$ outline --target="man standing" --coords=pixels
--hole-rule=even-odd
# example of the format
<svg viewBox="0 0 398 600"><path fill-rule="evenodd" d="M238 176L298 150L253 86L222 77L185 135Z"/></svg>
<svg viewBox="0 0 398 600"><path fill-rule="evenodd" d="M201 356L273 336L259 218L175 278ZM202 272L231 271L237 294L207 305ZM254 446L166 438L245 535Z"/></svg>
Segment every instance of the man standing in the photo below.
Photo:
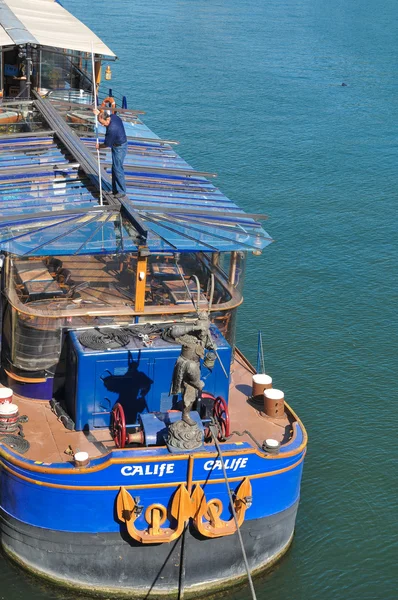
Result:
<svg viewBox="0 0 398 600"><path fill-rule="evenodd" d="M127 151L128 144L123 122L117 114L109 114L106 112L101 112L97 109L96 113L99 121L106 129L104 143L96 144L97 149L106 147L111 148L112 156L112 193L117 196L122 196L126 195L126 186L123 165Z"/></svg>

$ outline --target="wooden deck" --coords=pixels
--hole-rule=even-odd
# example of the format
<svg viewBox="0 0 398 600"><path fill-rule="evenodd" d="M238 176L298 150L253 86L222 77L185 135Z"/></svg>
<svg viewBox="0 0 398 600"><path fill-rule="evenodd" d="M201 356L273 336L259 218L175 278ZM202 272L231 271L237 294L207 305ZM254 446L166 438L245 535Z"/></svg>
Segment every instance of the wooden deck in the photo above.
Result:
<svg viewBox="0 0 398 600"><path fill-rule="evenodd" d="M48 463L61 462L71 462L73 454L79 451L87 452L91 458L104 454L115 448L109 429L99 429L85 433L67 430L52 411L48 402L29 400L14 395L14 402L19 406L19 415L26 415L30 418L27 423L23 424L23 429L26 438L30 444L30 449L23 455L27 458ZM236 431L242 432L246 430L261 444L266 438L274 438L280 442L287 441L291 434L291 423L286 414L281 419L272 419L266 416L259 405L252 404L248 398L251 393L251 384L252 372L242 356L237 353L232 368L232 376L230 390L229 409L231 424L231 432ZM244 441L255 445L249 435L239 436L235 434L231 439L235 441Z"/></svg>

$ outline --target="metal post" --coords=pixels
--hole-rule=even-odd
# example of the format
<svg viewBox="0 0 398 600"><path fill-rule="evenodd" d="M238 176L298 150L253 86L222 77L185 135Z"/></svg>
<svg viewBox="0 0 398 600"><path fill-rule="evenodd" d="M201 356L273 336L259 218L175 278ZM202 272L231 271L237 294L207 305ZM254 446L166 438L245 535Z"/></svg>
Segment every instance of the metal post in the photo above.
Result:
<svg viewBox="0 0 398 600"><path fill-rule="evenodd" d="M3 98L4 96L4 83L3 70L4 54L2 50L1 49L0 66L0 97Z"/></svg>
<svg viewBox="0 0 398 600"><path fill-rule="evenodd" d="M257 360L257 373L265 373L264 353L263 351L262 334L260 330L258 332L258 339Z"/></svg>
<svg viewBox="0 0 398 600"><path fill-rule="evenodd" d="M219 264L219 260L220 256L219 252L213 252L211 256L211 261L213 266L218 266Z"/></svg>
<svg viewBox="0 0 398 600"><path fill-rule="evenodd" d="M98 118L96 113L97 111L97 100L96 87L95 66L94 53L93 42L92 45L92 53L91 57L92 61L92 74L93 96L95 112L95 123L96 141L96 145L99 146L98 129ZM97 148L98 175L99 184L100 204L101 207L103 205L102 188L102 184L101 169L99 148Z"/></svg>
<svg viewBox="0 0 398 600"><path fill-rule="evenodd" d="M238 252L235 251L231 252L230 266L229 275L229 284L234 285L236 277L237 254L237 253Z"/></svg>
<svg viewBox="0 0 398 600"><path fill-rule="evenodd" d="M31 81L32 61L32 57L31 48L30 44L27 44L26 47L26 74L25 72L26 78L26 88L25 92L22 96L29 99L31 95L30 93L31 87Z"/></svg>
<svg viewBox="0 0 398 600"><path fill-rule="evenodd" d="M41 94L42 80L42 50L40 47L39 56L39 77L38 88L40 91Z"/></svg>
<svg viewBox="0 0 398 600"><path fill-rule="evenodd" d="M260 356L261 338L261 332L259 329L258 334L258 339L257 358L257 362L256 369L257 373L260 373Z"/></svg>
<svg viewBox="0 0 398 600"><path fill-rule="evenodd" d="M137 261L136 285L135 306L135 312L144 312L145 300L146 276L147 266L147 256L138 256Z"/></svg>

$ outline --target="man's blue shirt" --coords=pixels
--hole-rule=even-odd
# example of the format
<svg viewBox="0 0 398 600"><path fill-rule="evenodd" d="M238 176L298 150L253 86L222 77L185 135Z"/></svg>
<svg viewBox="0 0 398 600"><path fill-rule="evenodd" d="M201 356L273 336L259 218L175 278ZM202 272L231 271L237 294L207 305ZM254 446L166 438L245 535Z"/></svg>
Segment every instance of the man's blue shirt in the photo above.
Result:
<svg viewBox="0 0 398 600"><path fill-rule="evenodd" d="M123 123L119 116L111 113L111 121L109 125L106 130L104 141L105 146L110 147L110 148L115 145L120 145L126 143L127 139Z"/></svg>

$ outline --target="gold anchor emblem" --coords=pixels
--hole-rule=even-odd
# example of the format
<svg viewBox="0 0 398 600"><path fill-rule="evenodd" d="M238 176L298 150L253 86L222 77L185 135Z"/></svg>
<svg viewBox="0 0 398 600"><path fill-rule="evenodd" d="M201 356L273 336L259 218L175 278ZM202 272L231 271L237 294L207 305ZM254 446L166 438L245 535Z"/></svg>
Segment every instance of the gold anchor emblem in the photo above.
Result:
<svg viewBox="0 0 398 600"><path fill-rule="evenodd" d="M193 523L195 527L203 536L213 538L228 535L232 535L238 529L234 517L227 521L221 519L221 515L223 508L222 501L216 498L207 501L203 489L197 484L192 495L192 500L194 508ZM234 507L239 528L244 520L246 511L249 506L249 497L251 502L252 489L250 480L246 477L239 486L234 499Z"/></svg>
<svg viewBox="0 0 398 600"><path fill-rule="evenodd" d="M162 527L167 517L167 508L159 503L151 504L145 511L144 516L148 525L146 529L141 530L136 528L135 522L140 513L137 503L125 488L121 487L117 497L116 507L119 520L125 523L130 537L143 544L171 542L180 536L188 519L192 518L194 527L205 537L213 538L233 534L237 529L237 525L233 516L229 521L222 520L220 516L223 509L223 505L220 499L212 499L207 501L203 489L197 484L191 498L185 485L181 483L172 497L170 507L170 514L176 523L176 528ZM237 519L238 527L243 523L248 506L252 491L250 480L246 477L239 486L234 499L234 507Z"/></svg>
<svg viewBox="0 0 398 600"><path fill-rule="evenodd" d="M170 514L177 524L175 529L162 527L167 517L167 508L161 504L157 503L151 505L146 509L144 515L148 526L145 530L140 530L135 527L135 522L139 515L137 503L124 487L120 488L116 503L117 514L120 521L125 522L129 535L137 541L144 544L170 542L179 537L184 529L185 522L191 515L192 509L191 500L185 485L181 484L177 489L172 498L170 509Z"/></svg>

